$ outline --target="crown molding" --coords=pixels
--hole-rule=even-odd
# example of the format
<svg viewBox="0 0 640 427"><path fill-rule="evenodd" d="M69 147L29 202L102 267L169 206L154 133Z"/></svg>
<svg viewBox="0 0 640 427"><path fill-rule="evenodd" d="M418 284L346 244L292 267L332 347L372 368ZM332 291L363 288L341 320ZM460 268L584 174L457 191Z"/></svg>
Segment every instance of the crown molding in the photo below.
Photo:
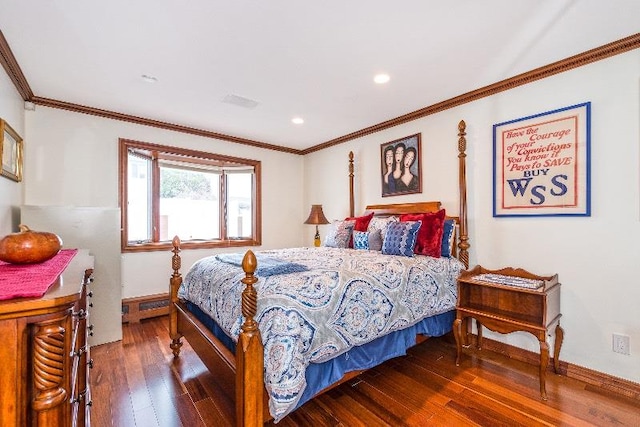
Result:
<svg viewBox="0 0 640 427"><path fill-rule="evenodd" d="M34 96L30 101L37 105L54 108L116 120L178 132L240 144L266 149L301 155L301 150L291 148L243 138L211 131L150 119L127 114L61 101L42 97Z"/></svg>
<svg viewBox="0 0 640 427"><path fill-rule="evenodd" d="M0 62L24 101L27 101L34 96L34 95L30 87L5 38L1 30L0 33Z"/></svg>
<svg viewBox="0 0 640 427"><path fill-rule="evenodd" d="M314 152L393 127L430 115L502 92L576 68L620 54L640 47L640 33L619 40L602 46L565 59L469 92L398 117L351 133L303 150L303 154Z"/></svg>
<svg viewBox="0 0 640 427"><path fill-rule="evenodd" d="M613 42L533 70L472 91L409 113L342 136L302 150L191 127L131 115L37 96L34 95L11 50L0 30L0 62L24 100L38 105L86 114L148 126L209 138L271 150L300 155L305 155L415 120L533 82L632 50L640 48L640 33Z"/></svg>

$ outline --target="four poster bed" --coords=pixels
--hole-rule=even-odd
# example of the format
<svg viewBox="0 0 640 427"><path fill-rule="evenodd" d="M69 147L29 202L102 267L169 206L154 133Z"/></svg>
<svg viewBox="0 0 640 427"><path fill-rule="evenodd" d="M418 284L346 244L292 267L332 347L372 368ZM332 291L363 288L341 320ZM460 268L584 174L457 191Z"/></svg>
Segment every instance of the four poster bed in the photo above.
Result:
<svg viewBox="0 0 640 427"><path fill-rule="evenodd" d="M468 250L465 159L466 153L465 122L458 124L459 192L459 212L457 217L446 216L439 202L369 205L361 217L354 217L353 154L349 153L350 217L331 225L334 233L322 247L285 249L210 256L197 261L183 277L181 273L180 242L177 236L173 241L172 274L170 281L170 336L174 357L178 357L184 336L210 371L226 384L236 406L237 426L260 425L272 418L277 422L311 398L393 357L406 354L406 349L432 336L443 335L451 330L455 314L457 276L468 267ZM348 231L348 244L328 245L347 235L341 232ZM412 240L415 246L404 244Z"/></svg>

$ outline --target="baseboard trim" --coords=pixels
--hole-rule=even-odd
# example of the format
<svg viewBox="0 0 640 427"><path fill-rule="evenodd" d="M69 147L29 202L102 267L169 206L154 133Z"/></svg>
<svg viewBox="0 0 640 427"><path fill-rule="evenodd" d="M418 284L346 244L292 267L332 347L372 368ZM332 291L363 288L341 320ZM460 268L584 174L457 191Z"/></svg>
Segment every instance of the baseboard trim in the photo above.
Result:
<svg viewBox="0 0 640 427"><path fill-rule="evenodd" d="M640 402L640 384L604 373L560 360L560 373L570 378L579 380L596 389L618 394ZM122 301L122 322L138 323L144 319L166 315L169 313L169 293L164 293L140 297L124 299ZM522 362L534 365L539 365L540 361L539 353L533 352L488 338L483 337L482 350L491 351ZM473 334L470 336L473 347L477 341L477 335ZM553 358L549 364L548 370L553 372Z"/></svg>
<svg viewBox="0 0 640 427"><path fill-rule="evenodd" d="M640 402L640 384L604 373L560 360L560 374L564 375L570 378L579 380L595 388L618 394ZM516 360L535 365L540 365L540 357L538 353L527 350L484 337L482 343L482 349L492 351L506 356ZM553 372L553 359L551 358L548 369ZM474 335L472 341L475 345L478 336Z"/></svg>
<svg viewBox="0 0 640 427"><path fill-rule="evenodd" d="M169 313L169 293L165 293L161 294L158 294L132 298L122 299L122 323L138 323L144 319L166 315Z"/></svg>

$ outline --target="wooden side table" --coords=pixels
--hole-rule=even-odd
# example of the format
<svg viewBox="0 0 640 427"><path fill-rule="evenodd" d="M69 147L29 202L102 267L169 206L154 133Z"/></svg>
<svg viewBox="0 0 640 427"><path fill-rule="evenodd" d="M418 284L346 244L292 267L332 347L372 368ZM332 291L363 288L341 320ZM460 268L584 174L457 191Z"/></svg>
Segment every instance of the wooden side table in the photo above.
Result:
<svg viewBox="0 0 640 427"><path fill-rule="evenodd" d="M549 346L546 339L551 327L555 326L554 354L554 371L559 374L559 355L565 332L560 326L560 284L557 275L549 276L537 276L522 269L508 268L497 270L490 270L478 266L462 273L458 280L457 313L453 328L457 346L457 355L456 364L459 365L463 346L468 347L470 328L469 318L475 318L478 332L477 348L481 350L482 340L482 325L495 332L504 333L519 331L529 332L537 337L540 343L540 391L542 399L547 400L545 384L547 367L549 362Z"/></svg>

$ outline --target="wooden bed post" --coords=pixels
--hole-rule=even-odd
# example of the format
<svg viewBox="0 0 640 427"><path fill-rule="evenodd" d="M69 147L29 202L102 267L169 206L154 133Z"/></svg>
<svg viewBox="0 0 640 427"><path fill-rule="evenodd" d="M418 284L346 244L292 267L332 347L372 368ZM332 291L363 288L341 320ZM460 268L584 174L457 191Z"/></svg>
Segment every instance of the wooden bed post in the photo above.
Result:
<svg viewBox="0 0 640 427"><path fill-rule="evenodd" d="M245 287L242 293L242 314L245 320L241 328L236 349L236 413L238 426L263 426L264 400L263 392L264 386L264 350L258 324L254 318L257 311L257 293L253 285L259 280L254 275L257 265L257 261L253 252L249 249L243 258L242 267L246 276L241 280Z"/></svg>
<svg viewBox="0 0 640 427"><path fill-rule="evenodd" d="M349 151L349 176L350 208L350 217L355 217L354 194L354 155L353 151Z"/></svg>
<svg viewBox="0 0 640 427"><path fill-rule="evenodd" d="M171 341L170 348L172 349L174 357L178 357L179 355L182 344L181 340L182 336L178 331L178 327L177 323L178 319L176 305L178 301L177 293L182 281L180 270L181 266L181 259L179 254L180 250L180 240L178 236L175 236L172 241L173 248L172 265L173 272L170 279L170 305L169 310L170 320L169 329Z"/></svg>
<svg viewBox="0 0 640 427"><path fill-rule="evenodd" d="M467 204L466 181L466 124L463 119L458 123L458 127L459 175L459 190L460 196L459 217L460 221L459 230L460 234L458 246L459 249L458 258L465 266L467 270L469 266L469 257L468 250L470 246L468 242L467 217Z"/></svg>

